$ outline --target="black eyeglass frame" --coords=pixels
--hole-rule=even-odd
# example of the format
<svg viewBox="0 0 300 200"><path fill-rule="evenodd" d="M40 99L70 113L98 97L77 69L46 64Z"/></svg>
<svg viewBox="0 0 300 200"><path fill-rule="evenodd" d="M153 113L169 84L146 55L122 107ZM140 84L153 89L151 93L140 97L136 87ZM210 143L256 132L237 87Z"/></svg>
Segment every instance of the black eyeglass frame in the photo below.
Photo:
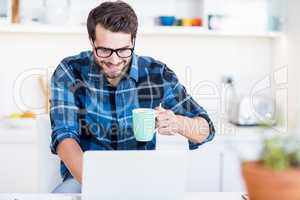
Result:
<svg viewBox="0 0 300 200"><path fill-rule="evenodd" d="M123 58L127 58L131 57L134 51L135 47L135 41L133 41L133 48L122 48L114 49L103 47L96 47L94 41L92 42L97 56L101 58L107 58L109 57L115 52L118 57ZM107 56L100 56L98 55L98 51L99 49L108 50L112 52ZM119 51L121 50L130 50L131 52L132 53L128 56L124 57L125 56L120 56L118 52Z"/></svg>

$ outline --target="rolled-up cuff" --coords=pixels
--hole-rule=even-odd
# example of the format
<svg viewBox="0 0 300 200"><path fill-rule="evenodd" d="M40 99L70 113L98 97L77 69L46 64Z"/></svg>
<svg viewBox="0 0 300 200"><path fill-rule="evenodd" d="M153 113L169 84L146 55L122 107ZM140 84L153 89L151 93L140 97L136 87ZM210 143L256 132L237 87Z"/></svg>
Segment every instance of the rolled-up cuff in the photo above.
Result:
<svg viewBox="0 0 300 200"><path fill-rule="evenodd" d="M52 141L50 145L51 152L54 154L57 154L57 147L60 142L67 138L71 138L75 139L78 143L78 144L80 143L79 136L75 133L71 131L68 131L64 130L62 131L58 131L52 134Z"/></svg>
<svg viewBox="0 0 300 200"><path fill-rule="evenodd" d="M194 150L198 148L201 145L212 140L213 140L213 139L215 135L215 129L213 124L211 120L208 116L207 114L199 114L198 117L200 117L206 120L209 126L209 134L207 138L203 141L200 143L194 143L190 141L189 142L189 148L190 150Z"/></svg>

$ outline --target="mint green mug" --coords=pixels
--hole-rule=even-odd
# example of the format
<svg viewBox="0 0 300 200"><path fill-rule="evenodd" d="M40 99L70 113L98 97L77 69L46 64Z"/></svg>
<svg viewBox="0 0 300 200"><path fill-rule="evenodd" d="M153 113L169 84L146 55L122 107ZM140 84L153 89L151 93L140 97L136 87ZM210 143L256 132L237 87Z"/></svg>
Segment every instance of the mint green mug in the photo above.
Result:
<svg viewBox="0 0 300 200"><path fill-rule="evenodd" d="M155 126L155 120L156 116L155 111L154 109L146 108L137 108L139 109L135 109L132 111L133 117L133 127L134 135L137 141L141 141L145 142L147 141L151 141L156 131Z"/></svg>

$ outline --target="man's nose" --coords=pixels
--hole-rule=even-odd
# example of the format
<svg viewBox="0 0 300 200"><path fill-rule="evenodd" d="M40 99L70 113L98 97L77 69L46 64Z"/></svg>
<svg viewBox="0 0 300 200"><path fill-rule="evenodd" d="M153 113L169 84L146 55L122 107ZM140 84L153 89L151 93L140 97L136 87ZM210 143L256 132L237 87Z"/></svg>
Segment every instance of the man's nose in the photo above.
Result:
<svg viewBox="0 0 300 200"><path fill-rule="evenodd" d="M113 52L111 56L109 57L109 61L113 64L118 64L120 60L120 59L116 52Z"/></svg>

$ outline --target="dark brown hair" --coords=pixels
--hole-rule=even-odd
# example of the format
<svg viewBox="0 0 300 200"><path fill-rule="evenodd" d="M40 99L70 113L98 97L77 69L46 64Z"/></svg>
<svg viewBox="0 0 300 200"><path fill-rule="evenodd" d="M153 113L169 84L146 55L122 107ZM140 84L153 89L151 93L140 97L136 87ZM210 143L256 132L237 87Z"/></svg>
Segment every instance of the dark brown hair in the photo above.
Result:
<svg viewBox="0 0 300 200"><path fill-rule="evenodd" d="M91 10L88 16L87 23L87 28L90 39L95 40L95 31L96 25L100 24L103 28L107 29L112 32L121 32L130 34L133 41L136 37L138 24L138 20L136 14L130 5L122 1L116 1L114 2L108 1L102 3L98 6Z"/></svg>

